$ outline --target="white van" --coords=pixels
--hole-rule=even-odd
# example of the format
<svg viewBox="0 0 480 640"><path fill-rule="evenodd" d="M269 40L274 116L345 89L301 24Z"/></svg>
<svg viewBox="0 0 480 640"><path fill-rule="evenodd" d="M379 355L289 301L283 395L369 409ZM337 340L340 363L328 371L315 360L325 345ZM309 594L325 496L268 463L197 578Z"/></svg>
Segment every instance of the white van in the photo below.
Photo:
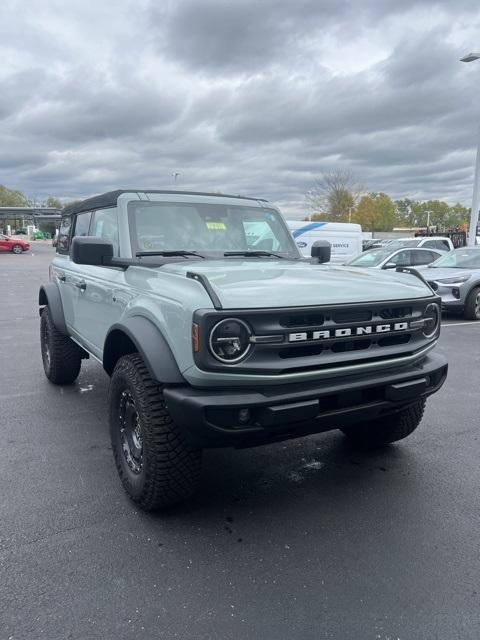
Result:
<svg viewBox="0 0 480 640"><path fill-rule="evenodd" d="M287 223L297 244L304 256L310 256L312 244L318 240L327 240L331 245L331 263L342 264L352 259L362 252L362 232L361 225L352 223L312 222L287 220Z"/></svg>

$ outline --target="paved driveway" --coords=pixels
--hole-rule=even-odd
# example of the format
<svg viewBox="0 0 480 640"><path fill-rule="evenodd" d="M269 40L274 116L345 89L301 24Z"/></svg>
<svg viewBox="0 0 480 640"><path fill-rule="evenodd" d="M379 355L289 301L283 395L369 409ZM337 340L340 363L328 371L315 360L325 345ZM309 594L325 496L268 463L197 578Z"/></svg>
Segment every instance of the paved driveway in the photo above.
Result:
<svg viewBox="0 0 480 640"><path fill-rule="evenodd" d="M113 465L106 425L107 378L98 364L86 362L77 384L62 389L48 384L43 374L38 346L37 286L46 279L52 248L40 243L24 256L0 255L0 639L31 640L164 638L282 640L332 638L340 640L454 640L480 638L480 481L479 398L480 326L452 318L444 328L439 349L450 359L450 376L444 389L430 402L421 428L407 440L380 453L358 453L336 432L251 450L207 452L201 492L188 504L157 516L139 513L123 494Z"/></svg>

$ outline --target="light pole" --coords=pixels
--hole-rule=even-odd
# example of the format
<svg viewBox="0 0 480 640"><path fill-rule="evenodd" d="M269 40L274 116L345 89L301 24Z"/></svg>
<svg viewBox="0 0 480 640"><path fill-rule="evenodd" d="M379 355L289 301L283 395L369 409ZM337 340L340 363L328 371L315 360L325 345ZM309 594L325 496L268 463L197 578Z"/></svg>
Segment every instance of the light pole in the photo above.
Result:
<svg viewBox="0 0 480 640"><path fill-rule="evenodd" d="M478 139L477 148L475 172L474 184L472 202L468 243L469 246L473 246L476 244L476 240L480 203L480 136ZM471 62L480 59L480 53L471 53L465 56L461 60L461 62Z"/></svg>
<svg viewBox="0 0 480 640"><path fill-rule="evenodd" d="M427 236L430 236L430 217L433 212L429 210L428 209L425 213L427 214Z"/></svg>

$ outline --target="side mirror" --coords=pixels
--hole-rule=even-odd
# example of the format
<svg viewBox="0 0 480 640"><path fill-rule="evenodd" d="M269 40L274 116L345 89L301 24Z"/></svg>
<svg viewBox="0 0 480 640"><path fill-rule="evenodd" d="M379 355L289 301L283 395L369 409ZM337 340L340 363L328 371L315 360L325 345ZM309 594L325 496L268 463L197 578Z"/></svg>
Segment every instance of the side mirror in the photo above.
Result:
<svg viewBox="0 0 480 640"><path fill-rule="evenodd" d="M331 258L331 245L328 241L322 240L318 240L313 243L311 249L311 257L319 263L329 262Z"/></svg>
<svg viewBox="0 0 480 640"><path fill-rule="evenodd" d="M81 237L74 237L72 242L71 251L71 258L74 263L96 266L102 266L108 263L113 257L114 252L112 243L101 238L86 236Z"/></svg>
<svg viewBox="0 0 480 640"><path fill-rule="evenodd" d="M392 269L397 267L398 266L396 263L392 262L387 262L383 267L383 269ZM403 266L405 265L401 265L399 266Z"/></svg>

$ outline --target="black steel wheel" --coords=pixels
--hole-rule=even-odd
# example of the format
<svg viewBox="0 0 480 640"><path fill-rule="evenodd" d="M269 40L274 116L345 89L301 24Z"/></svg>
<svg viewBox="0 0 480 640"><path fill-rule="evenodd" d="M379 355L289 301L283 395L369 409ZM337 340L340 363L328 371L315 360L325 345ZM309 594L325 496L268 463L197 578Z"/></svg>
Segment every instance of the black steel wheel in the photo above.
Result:
<svg viewBox="0 0 480 640"><path fill-rule="evenodd" d="M125 389L120 396L119 411L119 422L121 445L126 462L132 473L137 474L141 473L143 466L143 443L140 419L133 396L129 390Z"/></svg>
<svg viewBox="0 0 480 640"><path fill-rule="evenodd" d="M136 353L121 357L116 365L111 378L109 394L109 411L110 433L115 462L122 484L128 496L144 510L150 511L169 506L184 500L194 493L198 485L201 471L201 450L192 447L172 419L165 404L161 384L152 379L140 355Z"/></svg>

